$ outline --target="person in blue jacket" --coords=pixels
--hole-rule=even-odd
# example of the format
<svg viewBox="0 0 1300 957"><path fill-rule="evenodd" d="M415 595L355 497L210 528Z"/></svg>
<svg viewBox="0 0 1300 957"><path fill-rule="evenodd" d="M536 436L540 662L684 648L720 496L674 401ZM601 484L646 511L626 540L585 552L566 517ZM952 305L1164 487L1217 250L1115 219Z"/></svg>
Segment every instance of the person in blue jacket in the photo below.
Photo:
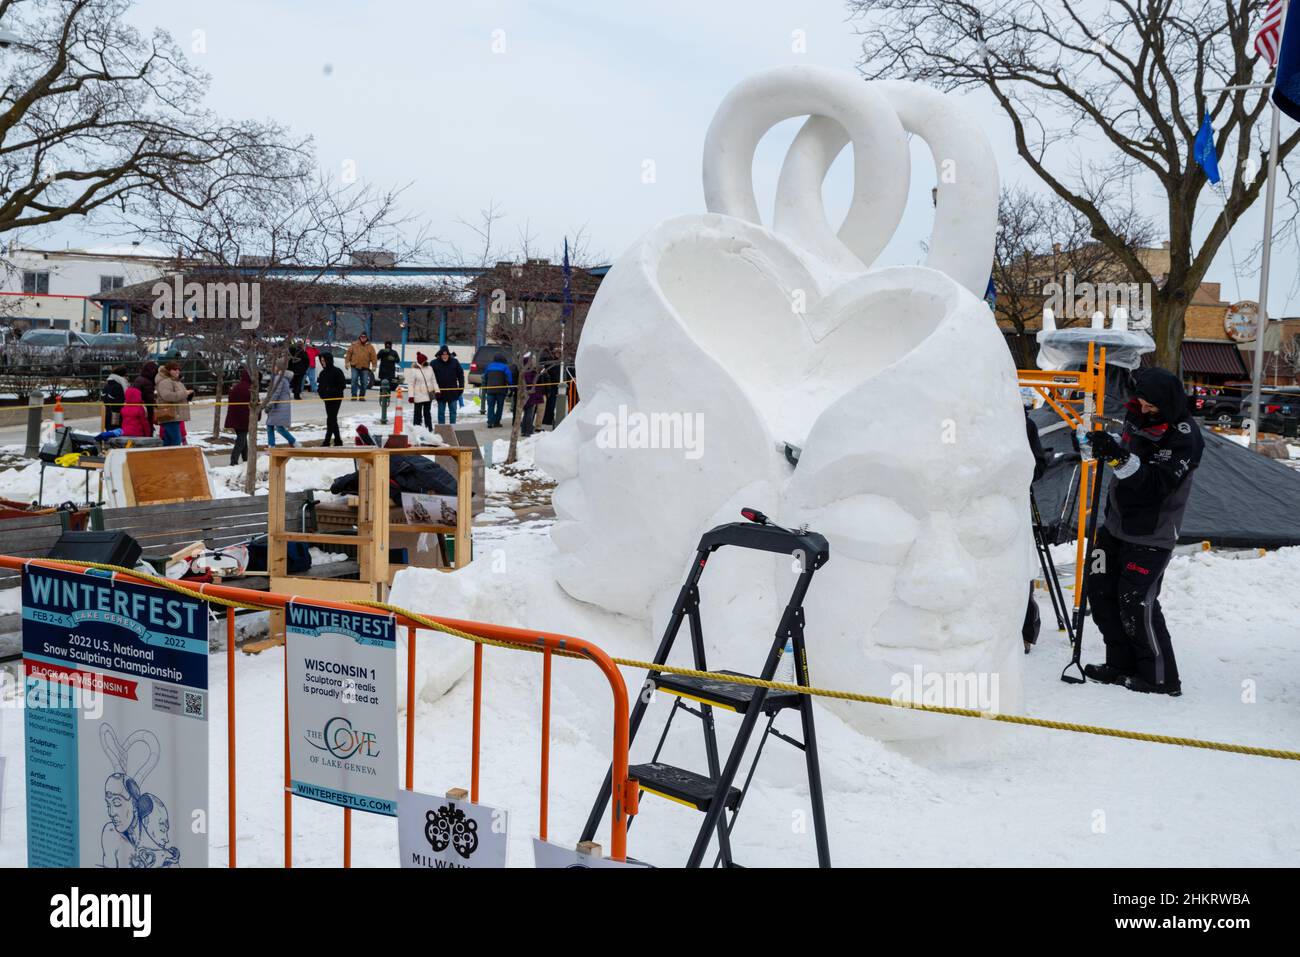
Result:
<svg viewBox="0 0 1300 957"><path fill-rule="evenodd" d="M504 354L498 353L493 356L493 361L485 367L482 379L483 388L486 398L487 427L494 428L501 425L507 388L515 383L513 374Z"/></svg>

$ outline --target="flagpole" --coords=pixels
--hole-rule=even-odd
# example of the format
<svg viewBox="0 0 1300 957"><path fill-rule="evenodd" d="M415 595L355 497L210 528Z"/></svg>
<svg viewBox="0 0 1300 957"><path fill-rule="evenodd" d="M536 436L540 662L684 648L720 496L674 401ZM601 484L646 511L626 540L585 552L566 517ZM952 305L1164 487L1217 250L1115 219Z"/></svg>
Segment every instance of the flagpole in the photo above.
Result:
<svg viewBox="0 0 1300 957"><path fill-rule="evenodd" d="M568 413L568 391L565 377L566 361L565 351L567 322L570 314L570 269L567 236L564 241L564 292L561 315L560 361L559 368L559 383L557 387L557 397L556 410L553 420L553 429L558 427Z"/></svg>
<svg viewBox="0 0 1300 957"><path fill-rule="evenodd" d="M1275 99L1271 98L1271 127L1266 192L1266 199L1260 284L1258 324L1253 365L1253 380L1250 406L1254 417L1254 425L1251 436L1251 447L1257 450L1262 419L1262 405L1261 390L1263 374L1263 358L1268 320L1268 294L1274 214L1276 172L1279 143L1280 111ZM1285 29L1289 0L1283 0L1279 37Z"/></svg>

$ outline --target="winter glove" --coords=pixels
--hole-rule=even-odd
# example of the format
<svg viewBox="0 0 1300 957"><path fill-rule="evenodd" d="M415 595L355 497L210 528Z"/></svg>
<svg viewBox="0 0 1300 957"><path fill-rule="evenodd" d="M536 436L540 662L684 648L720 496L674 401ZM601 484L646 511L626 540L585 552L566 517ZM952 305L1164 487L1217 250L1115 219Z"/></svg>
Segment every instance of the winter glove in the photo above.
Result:
<svg viewBox="0 0 1300 957"><path fill-rule="evenodd" d="M1086 438L1093 453L1097 458L1109 460L1113 463L1121 463L1129 458L1130 453L1124 449L1117 438L1112 434L1103 430L1095 430L1087 434Z"/></svg>

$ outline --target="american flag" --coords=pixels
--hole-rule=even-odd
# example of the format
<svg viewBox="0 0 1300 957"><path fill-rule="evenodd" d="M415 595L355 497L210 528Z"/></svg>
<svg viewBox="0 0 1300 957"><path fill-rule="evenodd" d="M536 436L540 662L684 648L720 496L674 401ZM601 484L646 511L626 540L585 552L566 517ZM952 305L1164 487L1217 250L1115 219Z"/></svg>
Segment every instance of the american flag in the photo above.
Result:
<svg viewBox="0 0 1300 957"><path fill-rule="evenodd" d="M1279 51L1283 9L1283 0L1271 0L1265 12L1261 27L1255 39L1255 50L1266 59L1271 67L1276 66Z"/></svg>

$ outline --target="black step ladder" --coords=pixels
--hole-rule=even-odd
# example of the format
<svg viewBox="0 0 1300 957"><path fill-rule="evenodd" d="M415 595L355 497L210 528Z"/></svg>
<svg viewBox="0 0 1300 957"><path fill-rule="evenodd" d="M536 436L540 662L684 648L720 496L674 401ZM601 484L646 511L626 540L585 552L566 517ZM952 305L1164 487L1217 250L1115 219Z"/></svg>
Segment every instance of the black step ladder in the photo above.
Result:
<svg viewBox="0 0 1300 957"><path fill-rule="evenodd" d="M805 752L819 867L831 867L811 696L711 679L672 675L652 670L630 715L629 744L635 737L654 690L674 696L673 706L650 762L629 767L629 777L637 780L639 789L701 811L704 817L686 866L700 867L716 832L719 848L713 866L735 867L729 839L768 737L778 738ZM809 686L805 645L803 602L813 574L829 559L829 546L823 535L805 530L788 530L770 523L762 513L748 508L741 511L747 521L720 525L704 534L653 661L657 665L666 664L683 621L688 621L695 669L707 672L700 608L699 582L711 554L725 545L791 555L799 576L758 677L772 681L787 642L793 650L794 684ZM677 711L689 712L702 722L708 765L707 775L661 763L659 757ZM713 713L715 708L736 713L743 719L724 766L720 764ZM582 834L582 841L592 840L603 818L610 795L611 772L607 774ZM801 712L803 740L797 740L773 728L777 714L787 709ZM733 786L752 735L761 717L768 719L742 787Z"/></svg>

